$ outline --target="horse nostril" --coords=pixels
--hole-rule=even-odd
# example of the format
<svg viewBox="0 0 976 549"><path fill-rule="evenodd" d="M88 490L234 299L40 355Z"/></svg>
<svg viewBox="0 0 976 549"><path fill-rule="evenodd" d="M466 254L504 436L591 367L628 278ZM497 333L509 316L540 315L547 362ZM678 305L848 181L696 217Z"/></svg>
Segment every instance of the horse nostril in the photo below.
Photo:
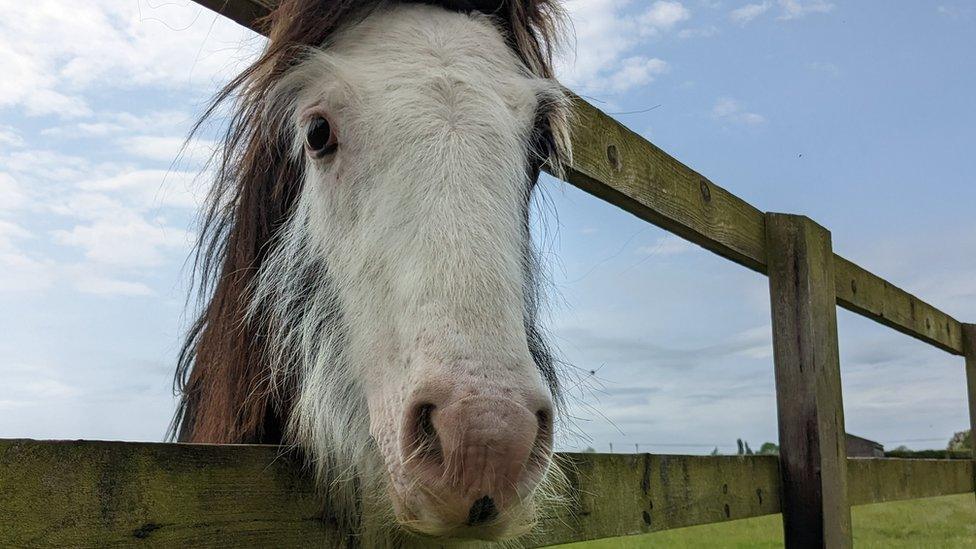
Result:
<svg viewBox="0 0 976 549"><path fill-rule="evenodd" d="M442 454L441 443L432 418L436 406L429 403L418 405L414 413L413 430L410 445L414 458L429 459L439 463Z"/></svg>
<svg viewBox="0 0 976 549"><path fill-rule="evenodd" d="M537 430L536 438L531 452L529 458L530 463L539 466L546 467L549 461L553 439L553 422L551 410L544 409L536 412Z"/></svg>
<svg viewBox="0 0 976 549"><path fill-rule="evenodd" d="M497 515L497 509L492 498L486 495L474 502L469 512L468 521L468 525L473 526L479 525L494 519Z"/></svg>
<svg viewBox="0 0 976 549"><path fill-rule="evenodd" d="M540 435L546 435L551 433L552 429L552 416L550 410L543 409L536 412L536 417L538 424L538 428Z"/></svg>

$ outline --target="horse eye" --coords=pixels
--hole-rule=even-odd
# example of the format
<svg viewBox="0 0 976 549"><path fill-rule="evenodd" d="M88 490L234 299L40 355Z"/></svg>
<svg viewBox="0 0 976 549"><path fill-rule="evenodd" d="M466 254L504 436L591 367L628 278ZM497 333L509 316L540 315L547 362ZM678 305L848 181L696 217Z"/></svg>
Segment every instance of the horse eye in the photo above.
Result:
<svg viewBox="0 0 976 549"><path fill-rule="evenodd" d="M315 116L309 123L306 136L306 148L309 154L315 158L320 158L335 151L338 145L336 136L331 124L325 117L319 116Z"/></svg>

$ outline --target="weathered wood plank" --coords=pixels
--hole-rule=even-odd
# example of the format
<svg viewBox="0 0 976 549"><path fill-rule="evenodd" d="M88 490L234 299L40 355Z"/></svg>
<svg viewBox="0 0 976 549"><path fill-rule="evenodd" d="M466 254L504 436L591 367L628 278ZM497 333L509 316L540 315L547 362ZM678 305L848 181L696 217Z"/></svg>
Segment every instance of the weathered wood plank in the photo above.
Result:
<svg viewBox="0 0 976 549"><path fill-rule="evenodd" d="M232 446L71 441L52 442L0 440L0 545L97 547L126 546L138 543L190 547L273 546L277 547L344 546L354 542L341 536L323 516L308 479L302 476L298 467L272 446ZM543 511L539 530L524 541L528 547L632 534L775 513L779 510L777 458L706 457L635 455L561 454L560 460L571 482L561 504ZM406 546L431 546L431 542L406 542ZM467 547L490 546L468 543Z"/></svg>
<svg viewBox="0 0 976 549"><path fill-rule="evenodd" d="M564 467L571 481L571 490L564 496L567 505L545 512L541 522L542 534L530 539L530 545L539 546L643 533L778 513L780 506L777 458L768 456L744 457L733 456L715 457L638 454L563 454Z"/></svg>
<svg viewBox="0 0 976 549"><path fill-rule="evenodd" d="M256 25L256 21L269 13L278 4L279 0L194 0L195 2L232 20L241 25L257 31Z"/></svg>
<svg viewBox="0 0 976 549"><path fill-rule="evenodd" d="M566 170L568 182L612 204L718 254L760 272L765 271L764 226L763 213L686 166L638 135L581 99L574 97L573 165Z"/></svg>
<svg viewBox="0 0 976 549"><path fill-rule="evenodd" d="M168 546L219 547L250 546L298 547L308 543L330 548L344 545L331 524L319 518L322 514L311 486L287 459L276 460L278 450L272 447L86 442L41 442L13 440L0 443L0 546L124 547L139 543Z"/></svg>
<svg viewBox="0 0 976 549"><path fill-rule="evenodd" d="M929 304L847 260L835 254L834 261L837 301L844 308L926 342L948 352L959 355L963 353L962 326L960 322Z"/></svg>
<svg viewBox="0 0 976 549"><path fill-rule="evenodd" d="M574 96L575 121L573 130L574 164L563 168L568 182L610 203L735 262L762 273L766 272L763 218L762 212L694 171L585 101ZM952 353L962 354L960 323L945 313L840 257L835 260L838 305ZM254 21L277 4L277 0L196 0L197 2L255 30Z"/></svg>
<svg viewBox="0 0 976 549"><path fill-rule="evenodd" d="M976 325L972 324L963 324L963 331L964 343L966 362L966 369L970 423L972 446L972 456L975 464L976 462ZM975 486L976 484L976 468L974 468L973 475L973 480Z"/></svg>
<svg viewBox="0 0 976 549"><path fill-rule="evenodd" d="M973 462L963 460L882 459L850 458L848 462L849 495L852 505L859 505L974 492L973 471Z"/></svg>
<svg viewBox="0 0 976 549"><path fill-rule="evenodd" d="M780 214L766 214L766 243L770 289L783 499L784 530L787 547L849 547L852 543L850 508L847 495L846 443L840 373L833 260L830 233L805 217Z"/></svg>
<svg viewBox="0 0 976 549"><path fill-rule="evenodd" d="M541 547L581 541L641 534L664 530L752 517L776 513L780 509L778 465L775 456L724 456L716 457L637 454L586 454L560 454L558 459L569 480L567 488L553 507L542 510L537 531L519 540L523 547ZM444 548L499 548L499 544L470 542L438 545ZM428 539L416 547L433 547Z"/></svg>
<svg viewBox="0 0 976 549"><path fill-rule="evenodd" d="M358 540L343 538L323 515L308 478L275 447L128 443L115 442L0 440L0 546L73 547L101 547L138 545L196 547L354 547ZM779 464L775 456L711 457L644 455L560 454L571 483L562 504L543 510L539 531L523 542L528 547L634 534L777 513L781 509ZM973 462L960 460L852 459L848 468L852 501L861 504L961 493L973 491ZM488 544L468 543L462 547L492 547ZM428 541L409 545L431 547Z"/></svg>

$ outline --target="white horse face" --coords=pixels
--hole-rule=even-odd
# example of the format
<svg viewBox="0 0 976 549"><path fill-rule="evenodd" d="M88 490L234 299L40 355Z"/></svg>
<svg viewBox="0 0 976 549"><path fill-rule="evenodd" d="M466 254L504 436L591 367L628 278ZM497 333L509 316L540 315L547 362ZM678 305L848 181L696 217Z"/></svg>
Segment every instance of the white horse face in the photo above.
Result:
<svg viewBox="0 0 976 549"><path fill-rule="evenodd" d="M275 275L287 277L288 261L324 264L333 293L326 308L341 311L342 343L303 342L316 350L306 351L292 420L294 437L312 451L326 454L349 427L337 407L365 402L368 412L368 431L381 455L398 521L414 530L437 535L496 538L515 534L532 522L531 496L549 467L552 449L553 395L530 350L531 252L527 211L532 185L529 165L538 110L564 102L557 83L531 77L488 17L455 13L427 6L409 5L381 10L339 32L333 41L285 77L278 90L294 135L294 154L305 156L305 180L293 220L258 285L276 285ZM341 362L346 389L336 391L336 362Z"/></svg>

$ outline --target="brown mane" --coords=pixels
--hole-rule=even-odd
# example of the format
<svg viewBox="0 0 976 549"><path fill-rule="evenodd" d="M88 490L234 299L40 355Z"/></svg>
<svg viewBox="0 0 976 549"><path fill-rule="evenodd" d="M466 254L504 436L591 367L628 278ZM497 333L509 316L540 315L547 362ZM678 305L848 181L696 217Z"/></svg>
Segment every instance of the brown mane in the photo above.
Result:
<svg viewBox="0 0 976 549"><path fill-rule="evenodd" d="M171 429L171 435L181 441L221 443L279 443L288 413L287 398L272 398L267 360L264 355L261 328L245 320L252 283L279 228L288 217L301 187L302 167L289 153L283 130L267 117L266 105L270 91L284 73L302 60L309 47L323 46L339 26L387 2L355 0L285 0L259 23L270 39L262 55L218 93L192 132L196 133L228 103L231 111L221 150L215 156L216 178L204 212L195 262L198 294L203 310L193 324L180 353L175 382L182 399ZM560 10L556 0L433 0L425 2L460 11L476 10L495 15L511 47L538 77L552 78L552 43Z"/></svg>

